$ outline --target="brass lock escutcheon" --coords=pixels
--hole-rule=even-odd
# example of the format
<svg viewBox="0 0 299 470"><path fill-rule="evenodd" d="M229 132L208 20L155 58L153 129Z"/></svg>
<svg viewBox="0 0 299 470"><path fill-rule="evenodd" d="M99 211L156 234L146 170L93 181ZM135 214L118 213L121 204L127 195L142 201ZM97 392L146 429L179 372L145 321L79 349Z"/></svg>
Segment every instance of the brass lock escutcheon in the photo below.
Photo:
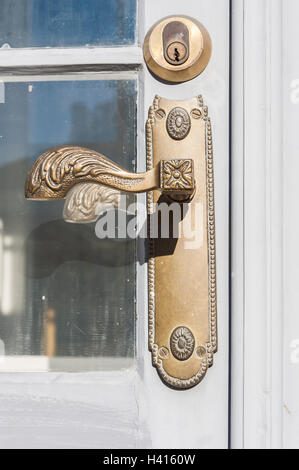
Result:
<svg viewBox="0 0 299 470"><path fill-rule="evenodd" d="M204 71L210 60L212 49L211 39L209 34L205 27L197 20L187 16L180 15L163 18L150 29L145 38L143 47L144 57L147 65L151 72L159 78L171 82L184 82L192 79Z"/></svg>
<svg viewBox="0 0 299 470"><path fill-rule="evenodd" d="M104 206L108 202L117 208L121 191L130 192L148 192L147 208L149 221L148 252L148 284L149 348L152 354L152 361L163 381L175 389L189 389L200 382L213 362L213 356L217 349L215 228L213 158L211 123L201 96L182 101L174 101L156 96L150 109L146 129L147 172L135 174L127 171L106 157L92 150L76 146L61 146L45 152L35 162L28 173L25 188L25 197L34 200L66 199L63 215L67 222L83 223L96 221L100 215L99 206ZM162 224L174 218L170 211L158 218L153 217L163 204L179 213L177 234L171 233L167 238L161 235ZM191 227L195 219L196 239L192 241L184 226Z"/></svg>

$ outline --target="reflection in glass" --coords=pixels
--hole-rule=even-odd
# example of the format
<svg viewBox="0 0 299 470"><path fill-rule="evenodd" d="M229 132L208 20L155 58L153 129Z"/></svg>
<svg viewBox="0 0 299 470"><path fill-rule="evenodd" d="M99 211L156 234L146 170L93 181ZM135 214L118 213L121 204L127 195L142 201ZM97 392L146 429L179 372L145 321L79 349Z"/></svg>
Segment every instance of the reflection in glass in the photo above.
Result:
<svg viewBox="0 0 299 470"><path fill-rule="evenodd" d="M92 148L106 155L131 171L135 171L136 107L136 80L126 80L53 81L5 84L5 103L0 104L0 328L0 339L4 342L6 356L46 355L52 357L104 358L133 357L135 349L135 241L128 239L108 239L100 240L96 237L94 224L79 225L66 223L62 219L63 201L25 201L24 196L24 183L27 171L38 156L44 151L56 145L71 144Z"/></svg>
<svg viewBox="0 0 299 470"><path fill-rule="evenodd" d="M4 44L8 44L12 47L20 48L29 47L72 47L89 45L96 46L131 45L135 43L136 18L136 0L4 0L0 0L1 13L0 18L0 47Z"/></svg>

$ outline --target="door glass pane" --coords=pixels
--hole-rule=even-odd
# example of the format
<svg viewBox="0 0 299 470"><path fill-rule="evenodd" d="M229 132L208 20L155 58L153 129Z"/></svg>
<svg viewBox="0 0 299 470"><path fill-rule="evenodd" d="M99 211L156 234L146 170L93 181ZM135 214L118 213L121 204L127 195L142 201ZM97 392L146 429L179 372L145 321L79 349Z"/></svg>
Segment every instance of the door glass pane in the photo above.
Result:
<svg viewBox="0 0 299 470"><path fill-rule="evenodd" d="M46 150L58 145L73 144L91 148L105 155L131 171L135 171L136 111L137 89L136 75L132 73L129 79L48 81L12 82L3 84L2 99L0 106L0 327L0 337L5 350L5 356L52 356L50 368L83 369L102 368L112 358L132 358L135 353L135 241L131 239L98 239L95 232L95 224L68 224L62 218L63 201L32 201L24 199L24 183L27 172L37 157ZM65 358L64 362L54 362L58 358ZM46 336L53 346L46 345ZM84 359L74 361L69 359L75 357ZM106 362L95 360L106 357ZM87 361L83 358L95 358Z"/></svg>
<svg viewBox="0 0 299 470"><path fill-rule="evenodd" d="M90 45L95 46L130 45L135 43L136 35L136 0L4 0L0 0L1 13L0 18L0 47L4 44L8 44L12 47L20 48L29 47L70 47Z"/></svg>

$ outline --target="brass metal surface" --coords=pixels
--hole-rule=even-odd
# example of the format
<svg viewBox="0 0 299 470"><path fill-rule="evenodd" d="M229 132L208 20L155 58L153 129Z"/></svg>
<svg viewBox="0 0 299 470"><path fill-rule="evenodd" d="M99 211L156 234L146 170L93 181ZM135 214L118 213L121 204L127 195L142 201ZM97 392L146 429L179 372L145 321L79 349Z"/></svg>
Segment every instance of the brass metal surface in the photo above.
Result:
<svg viewBox="0 0 299 470"><path fill-rule="evenodd" d="M35 162L28 174L25 186L25 197L31 199L47 200L50 199L63 199L71 188L76 184L84 182L97 183L105 185L122 191L133 192L143 192L150 189L159 188L160 184L159 177L159 165L147 172L138 174L128 172L104 156L95 151L80 147L74 146L62 146L50 150L41 155Z"/></svg>
<svg viewBox="0 0 299 470"><path fill-rule="evenodd" d="M117 208L121 191L138 193L154 189L158 189L174 197L189 197L194 192L195 186L193 174L193 162L189 159L184 159L173 161L174 168L167 162L162 161L149 171L142 173L132 173L128 172L104 156L92 150L75 146L62 146L47 151L37 159L28 173L25 185L25 198L36 200L66 199L63 215L66 222L83 223L88 223L96 221L100 215L99 204L104 207L108 203Z"/></svg>
<svg viewBox="0 0 299 470"><path fill-rule="evenodd" d="M192 218L193 212L202 210L202 220L203 236L201 244L192 248L185 245L187 241L183 234L175 240L167 240L160 238L149 239L149 347L152 352L152 361L164 382L177 389L189 389L200 382L213 362L213 355L217 349L215 237L213 159L211 125L207 110L201 97L183 101L172 101L157 96L150 110L147 125L147 166L149 171L169 154L175 159L180 160L183 155L193 160L196 190L185 218ZM168 134L167 120L176 108L185 110L190 118L190 129L182 140L177 140ZM156 211L155 203L162 200L159 192L155 191L148 194L148 214L152 215ZM171 161L165 164L173 166Z"/></svg>
<svg viewBox="0 0 299 470"><path fill-rule="evenodd" d="M180 107L174 107L170 112L167 117L166 126L169 136L176 140L181 140L185 138L188 134L190 130L191 124L191 120L188 112L184 108Z"/></svg>
<svg viewBox="0 0 299 470"><path fill-rule="evenodd" d="M117 208L120 191L135 192L148 191L148 211L150 227L148 243L149 343L153 363L164 382L176 389L189 389L200 382L213 362L213 355L217 349L215 236L214 205L213 155L211 126L207 108L200 97L182 101L172 101L156 96L150 109L146 129L147 172L137 174L128 172L104 156L92 150L74 146L64 146L55 148L42 154L33 165L28 174L25 187L25 197L32 200L66 199L64 210L64 219L69 222L82 223L96 221L100 213L94 209L100 203L109 203ZM154 238L151 230L157 202L165 202L169 206L175 203L181 217L178 222L180 230L186 220L191 227L194 215L202 214L201 226L203 235L197 244L189 246L190 240L182 229L177 236L172 232L165 239L158 230L158 236ZM49 324L49 345L52 337L53 327ZM158 226L162 224L160 216Z"/></svg>
<svg viewBox="0 0 299 470"><path fill-rule="evenodd" d="M185 63L188 58L189 54L189 31L186 25L179 21L170 21L164 26L162 36L163 44L164 58L169 64L177 66Z"/></svg>
<svg viewBox="0 0 299 470"><path fill-rule="evenodd" d="M152 26L145 38L143 48L144 58L148 67L154 75L165 81L174 82L184 82L192 79L204 71L209 62L212 51L212 46L211 39L207 30L200 22L193 18L187 16L179 15L164 18ZM180 28L180 24L184 26Z"/></svg>

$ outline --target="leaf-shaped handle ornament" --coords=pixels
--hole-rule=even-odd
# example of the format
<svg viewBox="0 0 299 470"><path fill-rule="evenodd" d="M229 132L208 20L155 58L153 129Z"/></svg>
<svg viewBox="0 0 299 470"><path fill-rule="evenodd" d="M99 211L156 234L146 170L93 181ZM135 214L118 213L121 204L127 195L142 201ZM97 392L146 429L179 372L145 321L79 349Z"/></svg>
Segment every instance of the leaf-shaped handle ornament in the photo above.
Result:
<svg viewBox="0 0 299 470"><path fill-rule="evenodd" d="M147 171L143 173L130 173L96 151L76 146L61 146L45 152L34 163L27 176L25 191L26 198L34 200L66 199L63 214L65 220L69 222L82 223L94 222L108 206L118 208L121 191L137 193L148 191L147 203L148 229L147 257L148 271L148 342L152 357L152 361L164 383L176 389L186 389L194 387L204 378L217 350L216 244L215 229L214 179L212 129L208 111L200 95L187 100L174 101L156 96L150 109L146 126L146 147ZM168 235L164 235L168 227Z"/></svg>
<svg viewBox="0 0 299 470"><path fill-rule="evenodd" d="M192 160L173 160L176 171L171 170L166 159L162 161L152 169L143 173L132 173L125 170L106 157L93 150L75 146L62 146L50 150L41 155L34 163L27 176L25 188L25 197L29 199L44 200L68 198L63 212L65 220L72 222L88 222L95 221L99 214L94 213L97 204L109 203L117 207L120 191L139 193L156 189L160 189L170 194L174 197L187 197L194 192L193 165Z"/></svg>

